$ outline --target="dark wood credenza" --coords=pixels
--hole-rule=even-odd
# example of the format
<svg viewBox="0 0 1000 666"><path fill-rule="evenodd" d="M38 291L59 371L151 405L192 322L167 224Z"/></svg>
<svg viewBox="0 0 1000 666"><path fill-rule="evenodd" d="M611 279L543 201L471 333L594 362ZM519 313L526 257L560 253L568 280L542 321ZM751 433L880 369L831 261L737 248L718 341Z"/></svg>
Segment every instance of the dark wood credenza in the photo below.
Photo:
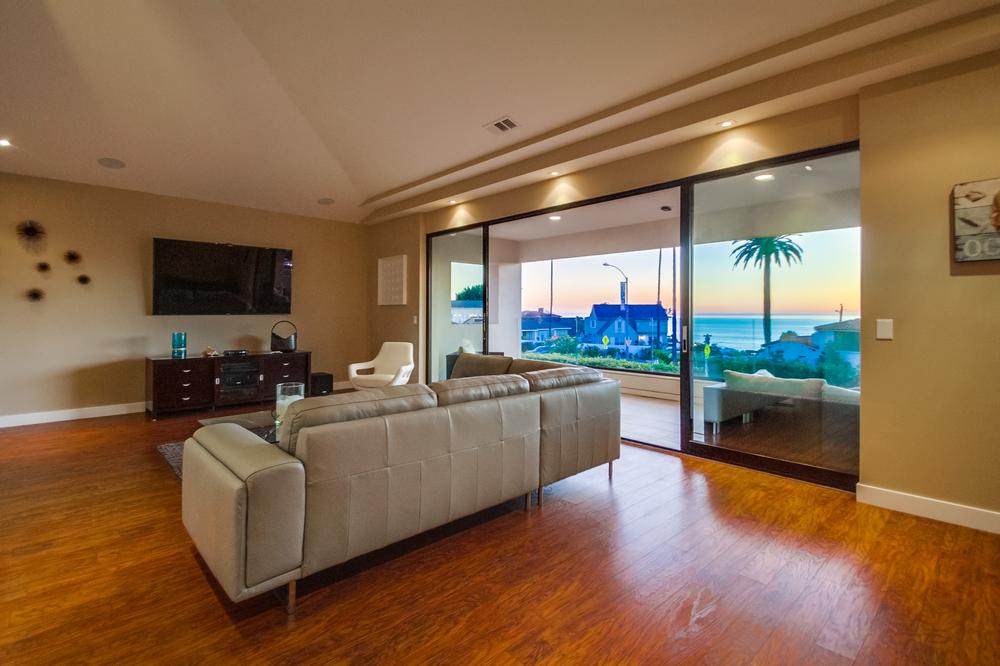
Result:
<svg viewBox="0 0 1000 666"><path fill-rule="evenodd" d="M198 357L179 359L168 357L147 357L146 362L146 408L155 420L160 413L192 409L202 409L266 401L275 399L275 385L287 382L304 382L308 396L312 353L301 351L281 353L253 353L243 356Z"/></svg>

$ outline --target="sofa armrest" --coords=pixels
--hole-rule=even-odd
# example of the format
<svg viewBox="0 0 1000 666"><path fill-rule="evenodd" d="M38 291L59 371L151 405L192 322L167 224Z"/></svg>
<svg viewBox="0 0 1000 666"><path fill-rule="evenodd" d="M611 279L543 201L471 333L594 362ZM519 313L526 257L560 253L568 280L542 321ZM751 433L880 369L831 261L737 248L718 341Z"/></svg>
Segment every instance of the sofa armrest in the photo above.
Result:
<svg viewBox="0 0 1000 666"><path fill-rule="evenodd" d="M202 557L230 599L238 601L282 585L299 577L302 560L305 500L305 476L302 462L236 424L216 424L199 429L185 442L182 473L182 516L184 525Z"/></svg>
<svg viewBox="0 0 1000 666"><path fill-rule="evenodd" d="M621 415L620 381L603 379L599 381L538 391L541 400L540 485L544 486L619 458L621 439L620 427Z"/></svg>
<svg viewBox="0 0 1000 666"><path fill-rule="evenodd" d="M703 415L704 421L712 423L720 423L730 417L723 416L723 393L726 387L724 383L718 383L714 384L703 386Z"/></svg>

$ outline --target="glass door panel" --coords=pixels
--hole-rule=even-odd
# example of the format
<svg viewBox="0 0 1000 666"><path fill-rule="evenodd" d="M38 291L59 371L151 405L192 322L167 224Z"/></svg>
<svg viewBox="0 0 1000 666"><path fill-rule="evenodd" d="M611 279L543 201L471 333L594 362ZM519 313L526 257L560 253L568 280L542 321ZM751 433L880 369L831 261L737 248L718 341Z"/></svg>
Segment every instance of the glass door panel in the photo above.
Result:
<svg viewBox="0 0 1000 666"><path fill-rule="evenodd" d="M849 152L694 184L691 214L689 375L691 439L704 445L850 475L858 472L860 381L860 230L858 153Z"/></svg>
<svg viewBox="0 0 1000 666"><path fill-rule="evenodd" d="M428 245L429 279L429 309L428 382L444 380L450 373L450 368L460 351L483 352L485 348L485 323L486 317L484 257L484 228L476 228L429 237Z"/></svg>

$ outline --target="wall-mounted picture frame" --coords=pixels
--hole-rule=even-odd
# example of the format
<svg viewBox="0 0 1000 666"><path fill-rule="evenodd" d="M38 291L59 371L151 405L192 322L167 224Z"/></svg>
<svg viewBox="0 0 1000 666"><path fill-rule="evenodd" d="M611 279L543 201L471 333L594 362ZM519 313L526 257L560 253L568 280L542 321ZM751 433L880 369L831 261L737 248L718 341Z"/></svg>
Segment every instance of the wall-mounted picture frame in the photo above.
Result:
<svg viewBox="0 0 1000 666"><path fill-rule="evenodd" d="M378 305L382 306L391 305L407 305L407 254L378 258Z"/></svg>
<svg viewBox="0 0 1000 666"><path fill-rule="evenodd" d="M953 187L950 199L951 216L950 233L951 241L952 273L1000 273L1000 178L960 183Z"/></svg>

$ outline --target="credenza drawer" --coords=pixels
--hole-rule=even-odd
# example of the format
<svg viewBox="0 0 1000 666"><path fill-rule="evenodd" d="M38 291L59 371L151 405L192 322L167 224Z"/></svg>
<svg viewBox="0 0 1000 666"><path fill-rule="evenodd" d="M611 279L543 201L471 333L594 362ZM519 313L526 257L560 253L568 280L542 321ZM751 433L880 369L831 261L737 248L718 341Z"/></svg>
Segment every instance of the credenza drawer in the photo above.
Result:
<svg viewBox="0 0 1000 666"><path fill-rule="evenodd" d="M183 389L176 391L162 392L157 395L156 403L159 409L182 409L211 406L213 395L210 387L196 389L190 388L187 390Z"/></svg>

